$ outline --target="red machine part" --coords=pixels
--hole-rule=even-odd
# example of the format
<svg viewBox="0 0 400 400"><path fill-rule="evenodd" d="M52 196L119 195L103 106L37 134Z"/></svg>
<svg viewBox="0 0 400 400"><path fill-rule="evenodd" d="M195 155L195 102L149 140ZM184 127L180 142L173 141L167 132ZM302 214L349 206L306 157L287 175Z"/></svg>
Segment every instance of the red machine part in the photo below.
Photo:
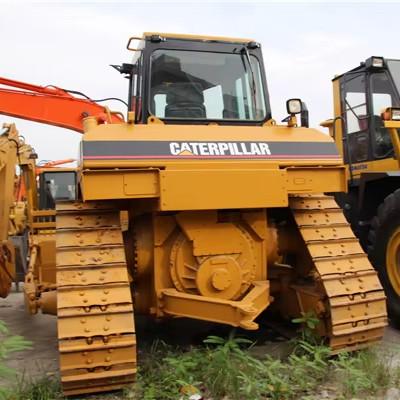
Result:
<svg viewBox="0 0 400 400"><path fill-rule="evenodd" d="M52 86L40 86L0 77L0 85L9 87L0 87L0 113L10 116L61 127L83 133L83 126L82 122L83 118L90 116L95 116L99 123L123 123L123 114L110 112L107 107L102 106L92 100L79 98L74 96L66 90Z"/></svg>
<svg viewBox="0 0 400 400"><path fill-rule="evenodd" d="M68 158L70 159L56 160L52 161L48 161L42 164L36 166L36 174L38 175L41 171L41 169L47 168L51 168L56 167L60 165L71 163L76 161L76 159L72 158Z"/></svg>

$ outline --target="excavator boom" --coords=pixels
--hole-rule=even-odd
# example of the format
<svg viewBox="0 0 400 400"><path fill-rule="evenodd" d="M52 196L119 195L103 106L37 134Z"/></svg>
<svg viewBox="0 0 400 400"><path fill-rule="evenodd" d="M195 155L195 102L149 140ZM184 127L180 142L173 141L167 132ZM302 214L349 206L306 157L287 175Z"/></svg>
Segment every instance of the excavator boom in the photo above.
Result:
<svg viewBox="0 0 400 400"><path fill-rule="evenodd" d="M36 169L40 171L40 168L50 168L65 164L71 163L76 161L76 159L72 158L70 158L68 159L49 161L43 164L40 164Z"/></svg>
<svg viewBox="0 0 400 400"><path fill-rule="evenodd" d="M52 86L40 86L0 77L0 113L14 117L20 118L73 130L82 133L83 131L83 118L90 116L95 116L99 123L123 123L123 118L121 114L110 112L108 108L100 105L92 100L79 98L74 96L64 89Z"/></svg>

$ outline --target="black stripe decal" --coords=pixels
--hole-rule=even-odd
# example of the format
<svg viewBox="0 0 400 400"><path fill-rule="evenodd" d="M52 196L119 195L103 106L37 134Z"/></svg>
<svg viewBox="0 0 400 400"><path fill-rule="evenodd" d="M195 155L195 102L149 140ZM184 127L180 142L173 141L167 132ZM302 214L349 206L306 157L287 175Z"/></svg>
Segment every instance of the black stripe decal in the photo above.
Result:
<svg viewBox="0 0 400 400"><path fill-rule="evenodd" d="M195 158L208 159L229 158L252 159L299 158L326 158L333 159L340 158L336 146L333 142L282 142L250 141L230 141L226 142L220 141L83 141L82 146L83 158L87 160L94 159L130 159Z"/></svg>

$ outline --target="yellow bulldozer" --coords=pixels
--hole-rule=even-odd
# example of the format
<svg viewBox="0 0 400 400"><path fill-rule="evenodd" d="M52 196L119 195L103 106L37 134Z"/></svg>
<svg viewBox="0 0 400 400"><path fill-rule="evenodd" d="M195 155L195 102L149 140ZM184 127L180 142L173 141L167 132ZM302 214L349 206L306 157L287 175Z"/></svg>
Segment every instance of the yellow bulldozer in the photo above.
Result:
<svg viewBox="0 0 400 400"><path fill-rule="evenodd" d="M394 324L400 325L400 149L399 135L400 123L400 60L388 59L381 57L371 57L355 68L333 79L334 111L334 119L324 122L322 126L328 126L348 169L348 193L335 194L337 199L372 263L379 273L386 294L389 314Z"/></svg>
<svg viewBox="0 0 400 400"><path fill-rule="evenodd" d="M87 98L74 102L70 92L59 88L8 82L27 91L0 91L0 112L83 132L77 180L77 199L56 203L56 285L58 329L61 380L65 394L71 395L116 389L134 381L136 370L136 340L134 315L145 314L158 318L186 317L254 330L258 329L257 317L268 308L273 308L288 319L312 312L321 320L318 329L334 353L366 347L380 340L387 321L385 295L377 276L334 198L322 193L344 192L347 187L346 170L332 138L308 126L307 108L300 99L287 100L288 116L280 126L272 117L260 44L255 40L146 32L142 37L130 39L127 47L135 54L132 63L113 66L129 80L127 119L106 109L92 109L96 103ZM39 103L44 107L22 107L23 101ZM58 102L59 108L48 105L52 101ZM45 306L46 299L41 299L38 306Z"/></svg>

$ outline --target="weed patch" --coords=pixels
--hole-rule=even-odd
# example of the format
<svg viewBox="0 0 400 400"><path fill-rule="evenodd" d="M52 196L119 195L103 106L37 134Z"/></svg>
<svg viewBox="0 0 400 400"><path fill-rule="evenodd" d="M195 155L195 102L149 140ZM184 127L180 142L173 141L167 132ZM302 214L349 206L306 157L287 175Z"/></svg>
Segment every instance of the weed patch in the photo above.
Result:
<svg viewBox="0 0 400 400"><path fill-rule="evenodd" d="M177 352L162 344L158 346L139 369L138 383L135 388L127 391L126 396L133 399L157 400L159 399L174 400L180 397L185 398L185 390L190 387L190 394L197 393L201 394L204 398L240 400L251 399L285 399L298 398L299 394L313 391L326 377L329 366L329 349L323 346L314 346L302 340L298 343L296 351L286 360L282 360L266 356L261 359L251 356L247 349L252 344L248 340L231 336L227 340L212 336L205 340L206 347L192 349L187 352Z"/></svg>
<svg viewBox="0 0 400 400"><path fill-rule="evenodd" d="M0 320L0 379L4 380L9 379L14 376L15 372L14 370L6 366L6 362L9 358L12 353L24 350L25 349L30 348L31 344L30 342L25 340L21 336L11 335L5 323ZM0 400L7 399L10 393L9 389L4 387L0 387Z"/></svg>
<svg viewBox="0 0 400 400"><path fill-rule="evenodd" d="M310 343L302 338L296 342L293 353L283 360L267 356L256 358L249 353L247 349L251 344L248 340L230 336L227 340L217 337L210 337L205 341L206 347L194 348L184 352L159 343L152 351L144 363L139 367L138 384L133 388L125 390L125 398L133 399L156 400L162 399L171 400L190 398L188 394L199 393L205 399L246 400L263 399L282 400L319 398L320 387L328 383L336 398L345 399L355 396L373 396L389 387L399 385L400 367L393 367L389 357L382 357L382 350L371 349L354 353L344 353L332 359L329 348L321 344Z"/></svg>
<svg viewBox="0 0 400 400"><path fill-rule="evenodd" d="M6 400L55 400L64 399L61 393L61 389L58 380L53 377L47 377L34 381L27 380L25 377L21 377L17 378L17 382L11 394L10 393Z"/></svg>
<svg viewBox="0 0 400 400"><path fill-rule="evenodd" d="M118 393L87 397L87 399L116 400L188 400L192 394L200 394L204 400L267 400L320 399L321 390L328 385L335 399L346 399L354 397L376 399L378 394L390 387L397 387L400 382L400 368L397 355L391 350L384 352L381 347L353 353L344 353L331 359L329 348L314 340L310 343L310 337L301 336L294 344L294 351L284 359L275 358L268 355L255 357L247 350L253 345L248 339L231 336L226 339L214 336L207 337L203 346L193 347L185 350L171 347L160 341L156 342L140 361L136 384ZM49 377L33 383L17 382L17 388L10 393L6 400L63 400L58 382Z"/></svg>
<svg viewBox="0 0 400 400"><path fill-rule="evenodd" d="M340 387L340 392L346 397L350 397L363 394L368 395L377 393L391 387L399 387L399 381L400 367L393 366L394 350L380 348L370 349L353 353L343 353L338 355L337 358L330 360L331 368L335 374L335 381L339 383Z"/></svg>

